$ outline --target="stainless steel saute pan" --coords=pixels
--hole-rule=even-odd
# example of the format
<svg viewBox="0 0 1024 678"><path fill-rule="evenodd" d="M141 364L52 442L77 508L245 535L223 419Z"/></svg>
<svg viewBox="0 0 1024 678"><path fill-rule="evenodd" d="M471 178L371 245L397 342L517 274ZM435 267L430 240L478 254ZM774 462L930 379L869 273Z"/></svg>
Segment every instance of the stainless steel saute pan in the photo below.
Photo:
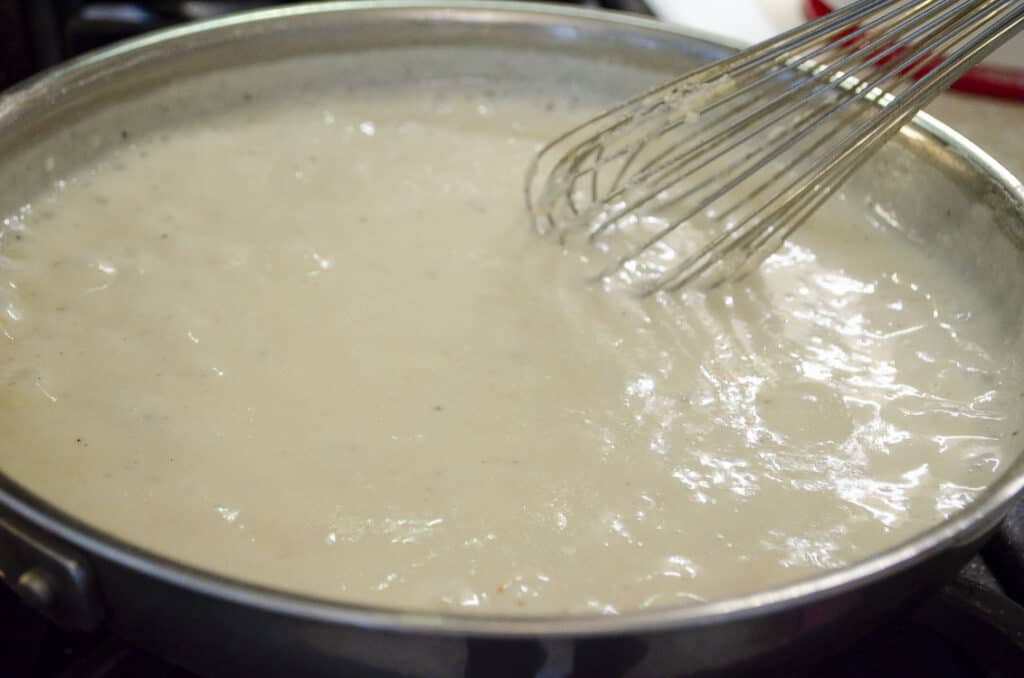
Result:
<svg viewBox="0 0 1024 678"><path fill-rule="evenodd" d="M813 579L758 594L703 604L610 616L505 618L405 612L341 605L260 588L199 571L124 543L49 506L0 473L0 566L7 582L44 613L69 626L88 629L102 623L187 666L225 674L418 675L438 676L532 674L546 666L553 673L659 676L743 668L834 644L885 611L952 575L982 543L1024 485L1024 461L1018 459L986 494L953 518L897 548ZM710 38L647 20L577 9L509 3L344 2L263 11L156 33L85 57L47 73L0 97L0 214L16 206L33 182L44 181L44 163L34 152L73 123L117 102L190 75L305 54L333 54L416 46L453 50L483 46L507 48L511 62L519 55L589 58L595 70L612 61L647 69L651 82L726 54L730 48ZM1024 193L1019 182L962 137L922 115L849 185L866 209L899 217L922 247L931 247L999 303L1009 341L1024 334ZM632 89L609 85L608 100L626 97L648 83L635 83Z"/></svg>

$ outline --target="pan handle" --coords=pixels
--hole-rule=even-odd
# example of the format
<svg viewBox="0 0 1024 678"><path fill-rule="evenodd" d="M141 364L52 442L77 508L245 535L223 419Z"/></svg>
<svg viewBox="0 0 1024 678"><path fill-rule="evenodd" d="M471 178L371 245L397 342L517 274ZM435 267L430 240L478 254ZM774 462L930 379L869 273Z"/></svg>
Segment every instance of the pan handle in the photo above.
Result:
<svg viewBox="0 0 1024 678"><path fill-rule="evenodd" d="M0 513L0 578L29 605L57 624L65 628L84 631L94 630L102 620L103 614L95 578L85 559L63 545L24 524L9 514Z"/></svg>

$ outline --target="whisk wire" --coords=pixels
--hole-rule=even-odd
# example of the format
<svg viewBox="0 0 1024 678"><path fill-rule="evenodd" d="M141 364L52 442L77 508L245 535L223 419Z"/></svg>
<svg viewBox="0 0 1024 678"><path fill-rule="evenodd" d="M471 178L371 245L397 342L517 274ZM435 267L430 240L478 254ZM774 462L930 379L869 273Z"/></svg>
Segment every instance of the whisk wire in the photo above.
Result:
<svg viewBox="0 0 1024 678"><path fill-rule="evenodd" d="M814 117L807 126L795 125L796 131L788 136L781 146L772 148L777 152L783 152L796 145L815 131L823 121L855 102L861 89L873 90L885 84L886 80L920 59L928 51L923 48L903 61L887 66L876 79L868 83L860 83L852 89L851 95L832 105L826 105L821 115ZM673 230L725 195L734 193L733 189L764 168L768 164L767 159L755 158L758 162L750 164L727 183L692 207L690 211L664 228L631 252L623 256L610 267L604 270L601 275L609 275L620 269L625 263L646 251ZM750 199L757 197L771 188L776 181L790 173L788 167L780 167L764 182L738 197L733 205L721 211L719 217L728 216ZM759 214L756 212L731 230L721 234L710 246L720 247L730 239L737 239L739 244L743 243L741 228ZM883 59L901 47L901 42L874 54L869 60L858 65L857 71ZM796 165L816 151L814 146L808 146L790 164ZM662 206L667 207L692 194L695 189L691 189ZM699 183L697 188L719 181L721 176L712 176ZM948 21L951 17L941 17L929 23L941 30L944 21ZM753 136L764 130L763 126L754 130L753 134L741 137L738 143L746 142ZM739 162L726 169L727 175L738 169ZM840 79L849 79L854 73L840 73ZM686 260L680 266L694 265L691 260ZM629 209L641 208L641 203L634 203ZM664 191L667 186L662 185L652 190ZM647 199L652 198L658 194L652 191ZM643 176L640 181L645 182L648 178ZM743 160L749 158L754 154L748 154Z"/></svg>
<svg viewBox="0 0 1024 678"><path fill-rule="evenodd" d="M810 215L859 165L859 161L887 139L889 133L896 130L911 119L918 109L911 104L902 115L887 122L886 126L871 130L870 136L861 136L862 129L855 130L848 136L857 137L863 147L851 147L849 152L830 162L827 167L816 166L813 171L829 176L830 180L811 186L805 183L799 193L764 219L768 226L760 230L751 230L744 233L731 245L726 255L747 245L747 260L754 253L768 254L772 250L764 245L775 233L775 224L785 224L784 229L776 237L782 241L805 221ZM678 270L686 272L683 276L660 287L669 290L677 289L691 282L710 268L714 263L714 249L704 253L704 262L699 266L678 265ZM980 50L998 28L1005 28L1021 21L1008 16L996 26L972 40L960 50L964 54ZM909 88L902 97L893 98L889 105L898 105L910 101L909 97L927 95L929 84L922 81ZM936 77L946 78L951 84L968 66L958 66ZM919 58L914 68L919 69L928 65ZM799 216L790 218L791 211Z"/></svg>
<svg viewBox="0 0 1024 678"><path fill-rule="evenodd" d="M607 127L592 136L576 142L574 147L562 155L562 161L550 173L551 177L573 173L588 156L600 138L598 134L605 136L619 132L631 119L639 119L651 114L665 102L661 95L694 84L705 84L718 78L726 71L731 69L731 77L737 78L746 70L777 58L788 36L795 46L816 38L820 32L829 32L833 24L840 24L839 30L848 30L841 26L843 17L854 19L879 6L883 6L892 0L863 0L860 4L842 9L820 20L816 31L808 30L807 26L798 27L762 43L763 53L756 54L749 50L693 71L687 75L669 82L603 113L585 125L570 130L546 145L535 158L528 171L529 177L538 174L538 160L588 127L595 126L648 101L649 107L645 110L633 111L627 116L623 115ZM567 172L564 163L572 162L573 172ZM606 163L617 159L617 155L604 159ZM526 192L531 193L532 187L528 184ZM570 199L570 206L575 206Z"/></svg>
<svg viewBox="0 0 1024 678"><path fill-rule="evenodd" d="M777 51L769 48L771 44L777 42L787 33L761 44L767 48L762 56L752 57L746 52L742 52L733 57L712 64L659 87L652 91L605 113L591 122L599 122L633 103L654 99L648 108L632 115L632 119L641 119L665 105L665 99L651 96L657 94L664 94L674 90L705 84L721 76L722 72L730 67L729 76L731 80L739 82L742 74L753 68L778 57ZM876 25L905 12L902 8L895 8L891 14L879 17L862 27L853 29L843 28L844 41L852 39ZM587 157L589 148L598 141L598 135L581 140L565 157L575 156L581 161ZM616 133L629 124L630 118L623 117L601 132L605 135ZM748 85L748 89L764 83L772 77L773 72L760 73L759 78ZM747 91L742 90L727 95L713 103L711 107L719 106ZM829 43L800 58L805 61L831 48ZM573 179L600 168L592 165L578 173L568 172ZM797 36L795 46L817 37L812 33L804 36ZM572 135L571 131L548 146L553 146ZM773 70L787 65L773 62L768 64ZM872 6L884 5L891 0L867 3ZM619 155L605 158L604 163L613 162ZM799 28L789 32L795 35L806 32ZM571 166L576 170L583 162L578 162ZM558 167L553 174L565 168Z"/></svg>
<svg viewBox="0 0 1024 678"><path fill-rule="evenodd" d="M751 92L755 88L776 77L779 68L800 68L833 48L833 44L824 44L806 54L801 55L780 66L774 66L755 80L713 102L707 107L699 111L697 115L705 115L722 106ZM878 17L845 35L844 40L848 42L881 25L900 14L906 14L905 10L897 8L891 14ZM780 103L787 100L791 94L804 87L811 81L805 78L778 95L756 112L762 115L777 108ZM824 68L817 76L827 76L863 54L868 49L863 49L845 56ZM723 131L716 137L723 140L736 130L741 128L755 115L747 115L731 125L729 129ZM654 163L659 161L672 150L668 149L660 156L655 158L640 170L638 180L643 181ZM659 137L674 131L686 121L675 123L658 132ZM741 111L756 105L756 100L747 96L747 101L739 106ZM780 115L784 116L800 103L791 101L789 107ZM827 83L815 83L817 88L825 88ZM722 116L718 121L729 120L728 116ZM613 188L617 187L618 182L613 182ZM934 11L926 8L922 12ZM713 123L707 131L713 128Z"/></svg>
<svg viewBox="0 0 1024 678"><path fill-rule="evenodd" d="M839 70L848 63L874 48L866 46L834 62L816 73L814 78L804 78L775 97L763 107L736 120L726 129L716 133L708 143L702 144L704 136L670 161L652 168L652 162L662 159L671 152L671 147L642 168L632 181L653 187L644 198L628 203L592 225L590 233L592 239L601 233L621 214L639 209L672 184L684 180L679 174L685 168L691 173L699 171L716 159L707 152L714 150L720 153L727 153L757 138L803 106L804 102L789 96L810 85L815 85L810 95L832 88L837 83L830 77L840 71L840 80L848 78L884 59L905 46L908 37L873 55L845 73ZM727 168L726 173L735 172L750 159L767 153L770 147L757 145L740 161ZM804 114L799 123L817 113L826 115L840 108L826 104ZM626 188L617 188L613 182L613 191L604 199L610 202L621 196ZM804 134L804 127L790 121L795 134ZM703 156L704 162L691 167L688 161ZM757 125L738 135L736 133L748 127L749 123L759 118ZM718 178L711 177L694 189L701 188ZM916 32L920 32L940 20L934 20ZM668 183L660 180L666 176L672 177ZM801 59L797 66L807 63L807 59ZM708 131L714 129L715 123L708 125ZM728 142L724 149L718 146ZM821 49L811 54L817 55ZM703 115L708 108L698 114ZM765 113L773 114L766 118Z"/></svg>
<svg viewBox="0 0 1024 678"><path fill-rule="evenodd" d="M751 270L773 251L878 148L934 96L1024 25L1024 0L860 0L819 21L806 24L734 56L661 86L569 131L543 148L530 167L525 191L538 232L558 231L564 239L576 231L611 253L610 244L621 250L599 274L603 280L625 271L642 293L679 288L699 280L710 285ZM704 243L682 232L703 234Z"/></svg>

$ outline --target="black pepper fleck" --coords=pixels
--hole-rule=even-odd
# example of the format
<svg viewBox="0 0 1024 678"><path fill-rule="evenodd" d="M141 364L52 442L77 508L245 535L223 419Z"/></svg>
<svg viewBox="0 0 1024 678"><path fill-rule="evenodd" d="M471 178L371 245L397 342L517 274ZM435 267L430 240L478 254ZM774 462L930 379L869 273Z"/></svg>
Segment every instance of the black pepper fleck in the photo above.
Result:
<svg viewBox="0 0 1024 678"><path fill-rule="evenodd" d="M120 133L121 138L123 141L127 141L129 137L129 132L126 130L121 130Z"/></svg>
<svg viewBox="0 0 1024 678"><path fill-rule="evenodd" d="M443 406L439 404L432 407L435 412L439 412L443 411Z"/></svg>

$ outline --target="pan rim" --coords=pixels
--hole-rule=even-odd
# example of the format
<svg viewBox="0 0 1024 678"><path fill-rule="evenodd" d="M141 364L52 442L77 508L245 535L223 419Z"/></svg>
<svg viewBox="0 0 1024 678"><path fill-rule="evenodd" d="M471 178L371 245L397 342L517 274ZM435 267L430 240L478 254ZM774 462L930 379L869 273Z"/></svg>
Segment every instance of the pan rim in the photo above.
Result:
<svg viewBox="0 0 1024 678"><path fill-rule="evenodd" d="M584 614L546 616L510 616L404 610L331 601L256 585L191 566L137 546L86 524L29 492L0 470L0 508L86 552L176 587L270 613L329 623L412 633L513 638L587 636L685 629L720 625L826 601L910 568L953 546L969 543L995 526L1013 500L1024 492L1024 457L1022 453L995 483L971 505L945 521L899 545L855 563L796 582L745 595L689 605L626 612L618 615ZM248 12L158 31L80 57L34 77L0 95L0 123L41 91L58 88L103 64L128 59L141 50L217 31L250 28L258 24L316 15L379 12L397 20L411 12L447 20L483 19L492 14L535 20L585 20L620 29L641 29L683 39L694 39L729 48L740 47L735 41L641 17L596 10L518 2L463 0L359 0L299 5ZM960 134L923 112L915 117L913 127L934 142L957 153L1008 195L1024 222L1024 187L1009 171Z"/></svg>

